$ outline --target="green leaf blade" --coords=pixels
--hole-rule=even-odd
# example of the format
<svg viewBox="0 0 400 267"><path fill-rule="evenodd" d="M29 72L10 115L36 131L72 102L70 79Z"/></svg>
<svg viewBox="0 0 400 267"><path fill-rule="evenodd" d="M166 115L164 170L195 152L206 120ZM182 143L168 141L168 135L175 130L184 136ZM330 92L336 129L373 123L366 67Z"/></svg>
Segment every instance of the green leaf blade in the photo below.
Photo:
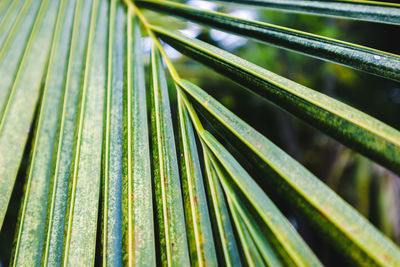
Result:
<svg viewBox="0 0 400 267"><path fill-rule="evenodd" d="M5 0L0 3L0 21L2 21L2 20L8 11L10 7L11 4L17 1L7 0Z"/></svg>
<svg viewBox="0 0 400 267"><path fill-rule="evenodd" d="M381 122L347 105L325 95L277 75L234 55L199 40L187 38L181 34L175 33L159 28L153 27L153 29L159 37L183 53L225 75L252 92L263 97L320 130L334 137L341 142L394 171L400 173L400 132Z"/></svg>
<svg viewBox="0 0 400 267"><path fill-rule="evenodd" d="M248 266L264 266L265 264L260 255L254 243L249 234L249 233L240 217L238 215L233 203L232 202L230 198L228 198L228 205L230 209L232 217L233 218L240 241Z"/></svg>
<svg viewBox="0 0 400 267"><path fill-rule="evenodd" d="M273 0L237 0L235 1L228 1L231 3L245 4L259 6L267 8L299 13L306 13L321 16L329 16L343 18L360 20L373 22L400 25L400 4L377 1L360 1L356 0L334 1L315 1L311 0L303 1L289 0L285 1ZM221 2L228 2L227 0L217 0Z"/></svg>
<svg viewBox="0 0 400 267"><path fill-rule="evenodd" d="M48 25L55 25L56 18L58 7L58 1L49 1L45 0L42 4L36 21L28 41L24 54L14 81L11 88L11 92L0 115L0 146L2 149L0 156L0 172L2 175L0 182L0 225L2 225L14 183L30 128L36 105L40 95L41 83L45 70L53 32L52 28L48 29ZM0 74L4 73L0 68ZM37 51L45 51L40 53Z"/></svg>
<svg viewBox="0 0 400 267"><path fill-rule="evenodd" d="M249 213L244 206L240 204L239 200L235 199L235 200L231 200L233 206L235 205L234 201L237 203L235 207L240 221L243 226L244 230L247 240L252 240L249 242L251 247L252 246L257 249L264 260L269 266L283 266L282 262L280 261L278 256L274 250L273 247L264 236L262 232L262 227L260 227L254 222L253 217Z"/></svg>
<svg viewBox="0 0 400 267"><path fill-rule="evenodd" d="M14 80L19 68L22 59L27 48L27 44L31 37L31 32L33 29L36 20L39 19L39 11L41 6L39 1L30 0L25 3L26 7L19 15L19 16L14 24L7 34L4 34L5 38L0 48L0 72L2 76L0 80L0 98L0 117L3 113L7 102L7 100L11 93Z"/></svg>
<svg viewBox="0 0 400 267"><path fill-rule="evenodd" d="M216 168L219 177L227 177L227 175L222 174L219 168L216 160L213 160L214 156L223 167L226 172L232 179L232 188L227 187L228 181L220 180L228 197L232 197L232 191L237 190L241 195L241 199L247 203L249 208L253 210L252 214L256 214L262 222L264 234L274 243L276 251L287 264L304 265L308 264L317 266L321 265L317 258L278 209L248 173L228 151L218 141L214 136L204 129L193 107L187 99L183 97L187 109L194 124L197 132L201 139L205 143L204 149Z"/></svg>
<svg viewBox="0 0 400 267"><path fill-rule="evenodd" d="M221 185L218 179L218 175L207 153L204 152L204 161L208 184L208 194L212 204L210 207L211 217L214 218L213 225L216 225L216 231L219 235L215 238L217 249L221 250L223 257L219 255L224 265L231 266L234 264L241 266L241 262L238 248L229 215L226 205L226 199L223 193ZM203 151L207 151L206 145L202 142Z"/></svg>
<svg viewBox="0 0 400 267"><path fill-rule="evenodd" d="M189 247L191 255L192 265L197 266L216 266L217 260L209 215L203 181L195 138L189 115L184 107L180 96L178 94L178 101L181 148L182 175L182 183L184 200Z"/></svg>
<svg viewBox="0 0 400 267"><path fill-rule="evenodd" d="M18 1L12 1L12 4L8 7L7 8L5 13L4 11L4 17L3 17L3 13L0 17L0 47L2 47L11 30L19 26L14 26L24 17L31 2L32 1L20 1L16 0ZM2 1L2 3L6 4L6 1Z"/></svg>
<svg viewBox="0 0 400 267"><path fill-rule="evenodd" d="M124 100L124 123L126 126L124 130L124 170L123 193L123 263L129 266L147 264L151 266L156 266L156 249L153 212L153 189L151 169L150 147L146 97L146 87L144 65L142 55L142 38L140 30L140 26L129 9L127 10L127 38L126 51L127 63L126 67L127 77L127 81Z"/></svg>
<svg viewBox="0 0 400 267"><path fill-rule="evenodd" d="M74 142L78 113L80 94L81 96L81 82L83 81L84 63L89 32L90 16L92 1L87 1L77 0L75 7L73 27L68 59L68 68L66 73L63 97L63 101L59 118L59 124L57 128L57 135L56 148L53 155L54 161L49 191L48 208L46 222L46 232L43 247L42 265L61 265L64 234L65 218L67 205L69 182L71 168L73 157Z"/></svg>
<svg viewBox="0 0 400 267"><path fill-rule="evenodd" d="M44 237L46 217L48 193L52 168L53 153L58 121L59 106L62 101L62 97L63 79L67 64L69 42L71 35L72 21L75 1L67 1L63 0L60 4L57 24L53 39L52 51L51 51L43 96L41 102L38 121L36 127L31 159L29 169L27 176L26 189L24 195L20 212L14 251L12 255L12 266L22 265L26 266L31 264L40 265L42 253L42 246Z"/></svg>
<svg viewBox="0 0 400 267"><path fill-rule="evenodd" d="M264 222L264 230L268 232L269 237L274 240L274 247L281 256L288 264L318 266L322 265L316 257L286 219L280 212L272 202L255 182L239 164L212 135L205 131L201 135L208 148L210 149L232 178L237 186L255 209ZM226 191L232 192L231 189Z"/></svg>
<svg viewBox="0 0 400 267"><path fill-rule="evenodd" d="M185 223L185 218L183 206L181 187L179 175L174 136L166 79L158 51L156 49L155 45L153 45L151 61L152 63L152 89L153 95L152 99L153 103L152 112L154 162L155 170L155 184L158 216L160 235L161 259L162 264L173 265L190 265L190 261L187 242Z"/></svg>
<svg viewBox="0 0 400 267"><path fill-rule="evenodd" d="M259 182L264 183L272 190L297 208L311 224L330 240L331 244L346 256L359 264L374 264L391 265L399 261L399 250L393 243L379 232L357 212L339 197L330 189L300 164L255 130L198 87L186 81L181 81L179 85L192 97L191 99L199 103L201 107L210 114L205 117L210 118L216 128L221 131L222 135L241 149L242 153L259 169L269 177Z"/></svg>
<svg viewBox="0 0 400 267"><path fill-rule="evenodd" d="M270 266L283 266L281 261L269 242L264 236L260 229L256 224L255 217L249 214L248 210L243 204L230 184L229 184L227 176L229 176L223 169L212 154L208 148L205 148L205 152L214 168L223 187L226 194L230 210L236 226L246 258L249 264L251 263L257 266L261 266L265 265L264 260Z"/></svg>
<svg viewBox="0 0 400 267"><path fill-rule="evenodd" d="M108 4L108 0L94 0L92 8L88 41L80 106L78 115L76 136L74 144L73 163L71 170L69 194L65 226L65 233L63 245L63 255L62 262L63 266L90 265L94 264L95 254L98 210L101 180L101 161L103 129L107 68L107 62Z"/></svg>
<svg viewBox="0 0 400 267"><path fill-rule="evenodd" d="M242 19L233 17L220 13L200 10L176 3L167 1L147 1L136 1L139 6L161 12L180 17L209 26L264 42L297 52L340 64L397 81L400 81L400 56L365 47L358 45L316 35L270 24Z"/></svg>
<svg viewBox="0 0 400 267"><path fill-rule="evenodd" d="M125 29L126 21L125 10L120 2L115 0L110 2L109 14L108 37L107 83L104 126L103 151L103 188L102 211L103 221L102 225L103 249L103 265L118 266L122 265L122 208L121 203L122 186L123 128L123 97L125 77L125 53L126 33Z"/></svg>

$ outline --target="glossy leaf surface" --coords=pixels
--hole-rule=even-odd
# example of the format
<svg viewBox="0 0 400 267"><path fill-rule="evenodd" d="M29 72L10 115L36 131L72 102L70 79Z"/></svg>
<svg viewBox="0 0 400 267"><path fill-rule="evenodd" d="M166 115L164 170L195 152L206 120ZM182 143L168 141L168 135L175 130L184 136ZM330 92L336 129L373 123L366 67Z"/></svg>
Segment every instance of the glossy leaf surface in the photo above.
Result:
<svg viewBox="0 0 400 267"><path fill-rule="evenodd" d="M400 13L399 4L387 2L363 0L343 0L335 1L329 0L323 1L308 0L304 1L288 0L281 1L277 0L237 0L233 1L229 1L230 3L247 4L259 6L274 9L293 12L308 13L321 16L329 16L354 19L374 22L394 24L399 25L400 23ZM218 0L222 2L229 2L225 0Z"/></svg>
<svg viewBox="0 0 400 267"><path fill-rule="evenodd" d="M400 132L381 122L347 105L325 95L289 80L262 68L223 50L199 40L186 37L179 33L174 33L158 27L152 27L158 36L183 53L195 59L225 75L249 90L261 96L315 127L336 138L340 141L393 170L400 173Z"/></svg>
<svg viewBox="0 0 400 267"><path fill-rule="evenodd" d="M220 13L201 10L177 3L166 1L136 1L139 6L166 13L170 15L177 16L199 23L216 28L264 42L270 43L279 47L337 63L370 73L395 80L400 81L400 56L358 45L325 37L270 24L237 18Z"/></svg>

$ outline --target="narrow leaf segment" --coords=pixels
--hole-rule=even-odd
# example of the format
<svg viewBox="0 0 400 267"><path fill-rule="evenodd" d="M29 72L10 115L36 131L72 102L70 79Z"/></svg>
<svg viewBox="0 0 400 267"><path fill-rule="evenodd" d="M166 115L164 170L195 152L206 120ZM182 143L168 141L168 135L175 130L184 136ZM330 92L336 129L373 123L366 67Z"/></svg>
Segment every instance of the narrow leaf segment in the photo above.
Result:
<svg viewBox="0 0 400 267"><path fill-rule="evenodd" d="M186 233L185 220L177 158L169 100L167 83L159 53L153 43L151 58L151 76L152 98L152 123L154 168L155 198L156 198L161 257L162 264L182 266L190 266L190 261Z"/></svg>
<svg viewBox="0 0 400 267"><path fill-rule="evenodd" d="M21 60L11 60L19 63L18 67L11 83L1 87L0 92L9 90L8 96L0 111L0 145L1 149L0 158L0 171L1 175L0 184L0 227L1 227L12 191L27 139L32 126L30 125L34 115L36 106L40 93L42 78L46 70L47 63L59 5L59 1L44 0L41 4L39 11L28 40ZM9 78L8 68L5 59L1 50L0 55L1 64L0 71L1 80ZM6 67L3 72L2 66Z"/></svg>
<svg viewBox="0 0 400 267"><path fill-rule="evenodd" d="M75 1L68 1L64 0L60 2L53 42L50 54L43 94L40 105L33 143L30 162L27 177L24 195L19 215L15 245L12 255L11 266L26 266L33 265L40 266L43 252L42 246L45 234L48 194L52 171L52 166L54 149L54 145L57 135L58 116L62 99L64 75L67 68L70 41L73 23L73 17Z"/></svg>
<svg viewBox="0 0 400 267"><path fill-rule="evenodd" d="M226 194L235 204L238 208L238 197L236 194L240 195L240 200L246 203L246 207L253 215L253 220L260 222L264 237L272 243L276 253L279 255L282 261L289 265L304 266L320 266L321 264L317 258L279 210L257 184L253 179L227 150L218 141L215 137L206 130L204 130L198 117L190 103L185 98L185 104L191 117L197 131L201 139L212 153L211 157L215 157L215 162L219 162L224 168L226 174L225 176L215 163L214 167L218 173L218 177L223 178L220 182ZM230 179L224 179L229 175Z"/></svg>
<svg viewBox="0 0 400 267"><path fill-rule="evenodd" d="M264 186L268 191L277 194L284 200L295 207L319 232L329 239L331 244L338 249L341 253L359 264L397 265L400 261L400 253L397 247L377 230L355 210L338 196L322 182L300 164L255 130L198 87L187 81L181 80L177 82L190 100L196 104L203 114L221 134L225 138L239 149L244 156L269 178L256 181Z"/></svg>
<svg viewBox="0 0 400 267"><path fill-rule="evenodd" d="M64 234L65 218L67 205L69 181L73 159L74 142L79 106L79 101L81 93L81 83L83 80L84 66L90 23L90 14L93 1L89 1L77 0L74 11L73 20L72 38L69 44L68 67L64 77L65 84L63 90L63 100L61 104L61 111L58 118L59 122L57 128L57 139L55 143L54 160L49 189L49 198L47 207L46 230L43 246L43 250L42 261L43 265L61 265Z"/></svg>
<svg viewBox="0 0 400 267"><path fill-rule="evenodd" d="M400 4L379 1L359 0L340 0L336 1L330 0L304 0L300 1L296 0L240 0L231 1L223 0L217 0L221 2L225 2L259 6L266 8L275 9L292 12L305 13L321 16L329 16L361 20L380 23L385 23L399 25L400 23Z"/></svg>
<svg viewBox="0 0 400 267"><path fill-rule="evenodd" d="M199 40L189 38L179 33L175 33L155 26L151 29L166 42L185 54L225 75L249 90L263 97L320 130L334 137L343 143L394 171L400 174L400 132L354 108L318 92L284 78L223 50Z"/></svg>
<svg viewBox="0 0 400 267"><path fill-rule="evenodd" d="M73 159L71 169L68 200L65 222L65 234L63 243L62 266L90 265L94 264L96 241L97 221L101 180L101 168L102 149L104 100L106 91L107 63L108 12L109 0L94 0L91 11L90 26L85 60L84 75L80 100L74 146Z"/></svg>
<svg viewBox="0 0 400 267"><path fill-rule="evenodd" d="M103 266L122 266L122 204L121 200L122 192L122 175L123 144L122 140L123 134L123 96L125 76L125 56L126 20L126 16L124 6L117 0L110 1L108 27L107 75L105 99L104 131L103 142L103 159L102 172L103 176L102 187L102 254Z"/></svg>
<svg viewBox="0 0 400 267"><path fill-rule="evenodd" d="M150 147L146 97L146 87L144 67L144 63L142 57L142 39L140 31L140 26L130 9L127 10L127 24L126 29L127 33L126 46L126 85L124 93L124 136L123 151L124 155L123 168L123 208L122 212L123 238L123 263L128 266L143 265L152 266L156 266L156 255L153 210L156 206L153 202L153 189L151 169Z"/></svg>
<svg viewBox="0 0 400 267"><path fill-rule="evenodd" d="M204 187L203 180L193 128L191 124L189 115L183 105L180 95L178 95L179 122L180 130L182 182L183 193L186 215L187 234L192 263L193 266L216 266L217 260L210 219Z"/></svg>
<svg viewBox="0 0 400 267"><path fill-rule="evenodd" d="M400 81L400 56L358 45L337 40L321 36L270 24L237 18L220 13L200 10L186 6L181 4L168 1L135 1L136 5L191 20L209 26L227 31L264 42L270 43L283 48L340 64L397 81Z"/></svg>
<svg viewBox="0 0 400 267"><path fill-rule="evenodd" d="M218 235L215 239L216 248L218 252L218 258L221 265L228 266L242 266L241 263L239 251L232 225L228 209L226 203L226 199L223 192L215 170L210 161L208 155L205 153L206 149L204 142L202 146L204 153L204 161L207 179L208 198L210 199L210 213L215 231Z"/></svg>

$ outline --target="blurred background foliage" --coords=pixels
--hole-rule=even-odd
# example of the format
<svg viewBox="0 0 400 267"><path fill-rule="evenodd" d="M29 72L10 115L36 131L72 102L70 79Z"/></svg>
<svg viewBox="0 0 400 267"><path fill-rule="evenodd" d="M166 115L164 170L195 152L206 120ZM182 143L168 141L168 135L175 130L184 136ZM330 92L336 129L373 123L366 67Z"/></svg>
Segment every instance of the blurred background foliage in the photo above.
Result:
<svg viewBox="0 0 400 267"><path fill-rule="evenodd" d="M244 90L228 79L182 55L167 45L166 50L181 76L204 89L237 115L280 147L306 167L366 217L373 224L400 246L400 180L395 174L347 148L333 139L284 112L272 104ZM400 130L400 84L396 82L275 47L229 34L150 11L144 11L145 15L152 24L179 30L189 35L216 45L269 70L306 86L340 100L361 110ZM400 46L397 38L400 34L399 28L391 25L290 13L238 5L226 5L197 0L182 1L199 8L218 11L239 17L266 22L350 42L393 53L400 54ZM25 150L24 160L21 166L10 204L0 236L0 266L6 265L10 254L19 206L19 201L22 195L30 149L30 140ZM320 258L324 264L334 266L340 261L324 242L322 238L312 232L294 210L274 201ZM143 50L148 54L151 46L150 37L145 37ZM176 92L170 90L171 107L176 109Z"/></svg>

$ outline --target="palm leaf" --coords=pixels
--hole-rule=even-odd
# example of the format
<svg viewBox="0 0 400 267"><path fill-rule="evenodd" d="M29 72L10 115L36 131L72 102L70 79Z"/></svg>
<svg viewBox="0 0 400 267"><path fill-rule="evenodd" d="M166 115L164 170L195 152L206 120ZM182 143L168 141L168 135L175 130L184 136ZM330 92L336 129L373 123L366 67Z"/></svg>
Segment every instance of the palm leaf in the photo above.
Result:
<svg viewBox="0 0 400 267"><path fill-rule="evenodd" d="M19 223L16 243L13 255L13 266L34 264L38 266L41 262L42 249L41 245L45 233L46 211L46 206L50 181L52 163L53 145L56 140L57 118L54 114L58 114L60 105L62 100L62 78L66 69L67 65L69 42L71 36L72 22L74 7L74 1L62 1L60 4L58 18L54 35L46 78L45 88L44 88L38 115L38 121L36 127L29 170L23 202L19 217Z"/></svg>
<svg viewBox="0 0 400 267"><path fill-rule="evenodd" d="M241 19L215 12L203 11L180 4L167 1L136 1L137 5L143 7L180 17L209 26L220 29L268 43L298 52L344 65L395 80L400 81L400 56L345 42L320 36L275 25Z"/></svg>
<svg viewBox="0 0 400 267"><path fill-rule="evenodd" d="M300 265L305 265L307 261L309 265L319 266L319 261L289 223L262 190L244 169L226 149L220 144L216 138L203 128L199 119L190 104L186 101L185 103L197 131L201 139L212 153L210 156L219 177L221 177L221 184L229 198L237 205L240 199L247 204L246 208L252 212L254 221L261 221L264 234L275 246L276 251L287 264ZM232 180L225 179L228 175L224 175L218 166L216 160L222 164ZM240 196L235 195L235 191L240 191ZM212 159L214 155L216 159Z"/></svg>
<svg viewBox="0 0 400 267"><path fill-rule="evenodd" d="M186 110L183 106L182 100L179 96L179 111L181 150L183 154L181 154L182 170L182 186L185 205L187 232L192 265L205 266L212 266L216 265L217 261L213 237L212 230L204 187L203 180L193 128Z"/></svg>
<svg viewBox="0 0 400 267"><path fill-rule="evenodd" d="M349 106L320 93L275 74L223 50L196 39L191 39L181 34L168 31L158 27L152 27L153 31L162 39L183 53L227 76L252 92L265 98L320 130L325 132L347 145L366 155L400 174L400 132L381 122Z"/></svg>
<svg viewBox="0 0 400 267"><path fill-rule="evenodd" d="M0 172L2 175L0 182L0 225L2 225L5 213L23 152L25 143L27 139L31 122L35 111L35 106L40 94L41 77L45 71L47 58L53 31L48 29L48 25L55 25L56 16L58 8L58 1L44 1L42 3L24 52L13 81L7 86L1 87L9 90L8 97L1 109L0 118L0 146L2 150L0 157ZM7 60L3 55L3 50L0 54L0 60ZM47 51L44 53L36 53L42 50ZM1 61L5 65L5 61ZM8 70L12 69L12 65L9 69ZM5 80L8 80L6 75Z"/></svg>
<svg viewBox="0 0 400 267"><path fill-rule="evenodd" d="M100 189L101 163L101 148L103 129L104 90L98 90L98 88L105 88L106 82L107 68L106 64L107 60L107 26L108 0L94 0L91 11L90 25L84 70L82 88L78 113L76 135L73 154L65 223L65 235L63 243L63 250L62 265L73 265L81 264L89 265L94 263L94 257L97 223L98 206Z"/></svg>
<svg viewBox="0 0 400 267"><path fill-rule="evenodd" d="M183 90L189 94L194 101L201 105L205 115L221 132L223 137L230 137L229 141L239 146L248 159L256 166L260 166L269 178L259 182L270 188L277 188L273 191L278 193L292 205L296 206L298 211L327 238L344 254L351 252L348 256L353 258L361 264L375 261L384 264L391 264L399 260L399 251L393 244L377 231L353 209L318 179L293 159L267 139L256 131L198 87L182 79L179 84ZM347 251L351 243L352 249Z"/></svg>
<svg viewBox="0 0 400 267"><path fill-rule="evenodd" d="M60 114L58 118L59 122L57 129L57 139L56 146L53 156L54 164L52 168L48 205L46 224L46 233L43 242L43 257L42 261L44 265L50 264L61 265L64 234L65 218L67 206L69 179L71 172L70 167L73 161L73 156L74 142L81 89L81 82L83 78L84 61L89 33L89 25L92 2L78 0L75 4L73 28L68 58L68 67L65 76L65 82L63 96L63 101Z"/></svg>
<svg viewBox="0 0 400 267"><path fill-rule="evenodd" d="M229 266L320 266L325 259L312 242L308 244L285 216L287 204L319 236L344 259L355 265L400 266L400 249L312 173L199 87L181 78L161 40L208 66L276 105L398 173L400 169L400 135L398 131L347 105L268 71L207 43L183 35L151 24L147 19L160 17L155 13L142 12L137 6L171 15L163 18L180 17L209 26L394 80L399 80L399 56L349 43L265 23L240 19L216 12L203 11L169 1L89 0L28 0L0 1L0 158L0 226L6 221L1 237L12 222L13 201L18 192L14 185L18 173L25 181L9 265L53 265L156 266L160 265ZM394 24L399 24L398 5L368 1L300 1L251 0L235 2L288 11L301 12ZM374 199L369 196L371 163L348 152L354 171L355 192L360 199L355 204L364 214ZM394 198L393 188L387 197L379 184L379 203L384 209ZM378 214L384 232L390 234L389 210ZM149 40L152 44L149 63L143 55ZM30 156L26 156L26 146L31 147ZM22 163L28 160L27 172ZM141 25L147 36L141 33Z"/></svg>
<svg viewBox="0 0 400 267"><path fill-rule="evenodd" d="M176 150L169 102L167 82L161 63L159 52L153 44L151 59L152 75L152 116L153 154L155 167L154 172L155 193L156 199L161 256L161 263L169 265L189 265L190 261L187 241L181 187L180 182Z"/></svg>
<svg viewBox="0 0 400 267"><path fill-rule="evenodd" d="M142 47L140 28L139 24L133 18L132 13L128 11L127 19L126 68L126 88L124 100L124 119L126 127L124 134L124 159L123 206L122 214L123 226L123 261L130 266L135 264L140 265L146 263L153 266L156 266L155 240L153 210L154 207L152 194L153 190L151 167L149 133L147 118L146 89L144 67L141 51Z"/></svg>
<svg viewBox="0 0 400 267"><path fill-rule="evenodd" d="M231 3L245 4L258 6L292 12L305 13L322 16L329 16L354 19L366 21L399 25L400 23L400 17L399 4L379 1L359 0L345 0L337 1L327 0L319 1L309 0L303 1L289 0L285 1L273 0L238 0L234 1L228 1ZM221 2L228 2L225 0L217 0Z"/></svg>

